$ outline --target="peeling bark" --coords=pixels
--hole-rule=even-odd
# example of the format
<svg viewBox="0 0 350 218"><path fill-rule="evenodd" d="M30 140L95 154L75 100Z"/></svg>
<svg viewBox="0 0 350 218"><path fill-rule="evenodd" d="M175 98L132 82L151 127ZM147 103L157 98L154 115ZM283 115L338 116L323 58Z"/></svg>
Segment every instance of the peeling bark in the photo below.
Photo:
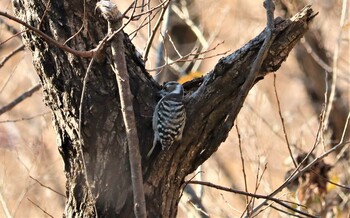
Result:
<svg viewBox="0 0 350 218"><path fill-rule="evenodd" d="M64 216L70 217L92 217L97 212L100 217L130 217L133 212L132 193L125 128L122 118L116 80L111 67L111 49L106 49L104 58L92 66L90 79L87 83L82 127L84 158L86 162L88 179L93 196L88 194L83 169L82 159L79 154L78 120L79 116L79 105L83 79L90 60L76 57L48 44L32 32L28 31L23 35L27 47L32 51L33 62L42 83L46 104L51 108L58 141L59 150L65 165L67 202ZM160 96L158 96L159 86L146 71L142 63L135 54L135 49L126 35L124 42L126 51L125 55L130 81L131 92L134 96L134 108L141 153L143 157L144 188L146 196L148 217L175 217L184 178L212 155L226 138L243 103L244 99L237 101L252 64L264 40L265 31L248 43L244 47L220 60L213 70L204 77L186 83L186 108L188 117L182 142L165 152L156 147L154 158L148 161L144 158L152 145L153 135L151 124L153 109ZM70 47L81 50L88 50L94 48L107 32L107 22L93 13L96 1L86 2L86 21L83 20L83 1L53 1L44 18L45 2L40 0L28 1L17 0L14 5L17 16L33 26L37 26L43 16L40 29L58 41L63 42L78 31L82 24L85 28L67 43ZM307 30L310 21L314 17L312 10L309 6L291 20L276 19L275 24L278 31L277 36L260 71L259 77L256 82L272 71L276 71L287 57L290 51ZM95 203L97 211L93 211Z"/></svg>

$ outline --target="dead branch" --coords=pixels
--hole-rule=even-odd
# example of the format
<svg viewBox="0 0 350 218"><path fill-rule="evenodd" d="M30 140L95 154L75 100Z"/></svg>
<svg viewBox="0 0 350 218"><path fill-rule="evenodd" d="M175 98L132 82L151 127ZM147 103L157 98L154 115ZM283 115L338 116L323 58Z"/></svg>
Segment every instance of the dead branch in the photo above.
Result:
<svg viewBox="0 0 350 218"><path fill-rule="evenodd" d="M307 158L308 158L311 153L311 152L308 153L304 159L298 166L291 175L283 184L270 194L269 193L269 197L273 197L274 196L281 191L282 191L282 189L286 187L295 180L301 175L308 171L316 164L330 154L341 148L346 145L350 145L350 142L345 142L344 139L346 131L347 131L348 123L350 119L350 113L349 111L348 115L344 128L343 132L342 137L339 143L332 148L317 157L311 162L308 165L301 169L299 169ZM253 209L253 214L259 210L266 202L266 200L260 204ZM320 125L321 128L324 125Z"/></svg>
<svg viewBox="0 0 350 218"><path fill-rule="evenodd" d="M9 123L14 122L12 123L23 121L28 121L39 117L43 117L42 116L50 114L52 112L43 112L45 113L40 113L29 117L25 117L17 119L16 119L0 120L0 124L5 123Z"/></svg>
<svg viewBox="0 0 350 218"><path fill-rule="evenodd" d="M54 114L54 124L59 133L59 149L64 160L67 179L67 216L75 214L83 216L90 213L84 209L92 209L84 204L75 203L91 200L87 193L79 151L78 123L79 105L78 99L82 96L86 96L84 116L84 154L87 158L87 169L92 180L92 187L99 212L105 211L122 216L130 215L134 209L131 180L127 175L131 174L128 161L129 156L124 153L126 134L119 96L115 94L120 87L113 83L115 75L111 68L112 57L107 53L105 58L91 68L91 80L86 81L87 88L85 95L81 89L87 60L78 57L73 61L61 50L44 42L41 37L33 37L32 33L27 31L24 35L29 46L38 50L42 56L34 57L39 78L46 84L45 89L50 100L49 104ZM144 160L143 178L149 217L176 217L178 198L185 177L213 154L226 138L245 99L247 90L269 72L277 70L297 41L304 35L314 15L311 7L307 7L290 20L274 19L274 28L276 35L264 59L264 52L260 52L261 64L253 64L263 45L268 45L269 37L268 28L241 49L221 59L212 71L204 77L185 84L186 94L186 111L189 117L181 144L173 147L168 151L155 151L154 160ZM136 128L140 134L139 141L142 154L146 154L152 142L151 115L158 96L159 87L145 70L143 64L135 54L135 49L128 38L124 36L125 56L130 80L130 88L134 98L133 104L137 121ZM106 27L105 23L88 12L87 19L102 24L89 31L102 39ZM41 8L31 8L27 5L19 5L16 9L18 14L30 24L33 18L24 16L26 6L35 12ZM88 36L76 36L88 48L96 44L99 39L87 40ZM55 27L42 22L48 34L55 31L58 37L65 37ZM66 19L77 25L81 21L67 8ZM57 71L51 72L53 62ZM81 191L82 195L76 195L77 191ZM114 39L116 33L110 38Z"/></svg>
<svg viewBox="0 0 350 218"><path fill-rule="evenodd" d="M113 66L117 81L122 113L126 131L126 135L129 154L129 158L134 199L134 213L137 218L147 218L145 197L143 187L143 181L141 163L141 157L139 149L139 142L133 106L133 94L131 93L129 77L125 57L125 49L123 41L125 35L121 32L117 30L122 27L122 15L115 4L108 2L98 2L96 6L100 8L103 15L108 22L108 34L113 35L114 31L118 31L117 33L111 41L111 48L113 60Z"/></svg>
<svg viewBox="0 0 350 218"><path fill-rule="evenodd" d="M165 4L162 6L162 10L160 14L156 24L154 28L153 27L152 32L146 44L144 55L144 61L147 61L148 57L148 54L150 50L151 45L153 42L153 40L158 29L163 20L165 12L168 10L168 5L169 7L170 0L164 0Z"/></svg>
<svg viewBox="0 0 350 218"><path fill-rule="evenodd" d="M29 178L33 180L39 184L41 186L52 191L53 192L63 197L65 197L65 195L54 189L44 184L37 179L29 175Z"/></svg>
<svg viewBox="0 0 350 218"><path fill-rule="evenodd" d="M38 84L36 85L27 91L22 94L11 102L5 106L1 108L0 109L0 115L10 110L23 101L28 98L32 96L32 94L39 90L42 87L40 86L42 85Z"/></svg>
<svg viewBox="0 0 350 218"><path fill-rule="evenodd" d="M36 207L43 212L43 213L52 218L54 218L54 217L41 207L36 203L29 198L26 199L30 202Z"/></svg>
<svg viewBox="0 0 350 218"><path fill-rule="evenodd" d="M21 45L15 49L9 54L3 58L0 62L0 68L3 67L3 66L9 59L20 51L23 51L25 47L24 45Z"/></svg>
<svg viewBox="0 0 350 218"><path fill-rule="evenodd" d="M285 141L286 142L289 154L295 167L297 167L297 164L294 157L293 158L293 153L291 149L291 145L289 141L288 136L285 125L284 119L282 114L280 102L276 86L276 75L274 72L274 78L273 83L274 91L277 103L279 115L282 125Z"/></svg>
<svg viewBox="0 0 350 218"><path fill-rule="evenodd" d="M286 203L294 204L299 206L303 206L296 203L287 201L287 203L280 199L274 198L269 196L261 195L255 193L251 193L233 189L231 188L225 187L208 182L200 181L188 181L189 184L196 184L206 186L220 190L221 190L237 194L239 194L251 197L258 199L264 199L272 201L282 206L295 212L303 215L309 217L317 218L317 217L312 215L296 209Z"/></svg>

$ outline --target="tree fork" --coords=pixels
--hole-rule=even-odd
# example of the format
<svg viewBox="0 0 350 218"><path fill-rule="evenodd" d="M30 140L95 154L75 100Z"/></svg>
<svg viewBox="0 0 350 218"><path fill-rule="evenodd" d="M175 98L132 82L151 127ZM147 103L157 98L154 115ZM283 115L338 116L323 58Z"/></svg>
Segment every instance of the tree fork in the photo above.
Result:
<svg viewBox="0 0 350 218"><path fill-rule="evenodd" d="M23 34L26 45L32 52L34 64L42 84L45 102L52 110L54 124L57 134L59 149L63 159L67 181L66 186L66 203L65 216L70 217L76 216L82 217L91 215L91 206L85 202L95 201L98 215L105 217L127 217L133 213L133 196L130 176L131 174L126 147L126 134L115 77L112 67L112 58L107 51L105 57L92 66L90 80L86 85L86 99L84 107L83 132L84 143L83 151L92 191L96 199L89 199L83 179L81 160L78 154L79 139L78 134L79 100L81 95L82 83L89 61L84 58L74 56L48 43L33 32L28 31ZM202 78L191 81L184 85L186 92L186 107L188 118L181 144L165 152L155 149L155 158L148 161L143 159L144 188L149 217L175 217L180 193L185 176L193 171L214 153L226 138L245 98L238 98L242 86L247 78L253 63L265 39L266 30L237 51L221 59L212 71ZM82 24L86 25L83 30L68 42L68 47L88 51L96 47L107 31L105 19L94 15L95 1L86 2L85 17L81 5L81 1L53 1L45 14L45 2L40 0L32 1L15 1L14 8L18 18L35 27L41 19L41 30L57 41L63 42L78 31ZM152 115L158 96L159 86L146 71L142 62L136 55L135 49L127 36L124 37L125 55L130 82L130 88L134 99L133 103L141 154L144 159L152 143L153 135L151 125ZM275 18L274 23L276 35L254 83L261 79L268 73L278 69L293 47L308 29L308 25L315 15L309 5L291 19Z"/></svg>

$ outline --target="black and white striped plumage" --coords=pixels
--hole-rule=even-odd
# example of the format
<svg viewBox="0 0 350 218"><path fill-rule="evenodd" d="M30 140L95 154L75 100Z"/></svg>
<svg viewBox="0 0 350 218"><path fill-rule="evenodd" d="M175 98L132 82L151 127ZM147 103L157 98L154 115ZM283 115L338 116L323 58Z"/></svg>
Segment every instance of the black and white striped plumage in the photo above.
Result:
<svg viewBox="0 0 350 218"><path fill-rule="evenodd" d="M149 152L147 156L148 157L151 155L158 141L159 141L162 146L162 150L169 149L172 144L177 141L181 140L184 127L185 126L186 116L185 108L183 102L183 97L184 93L182 85L176 82L169 82L164 85L164 92L165 94L162 98L157 104L155 110L153 114L153 124L154 136L153 147Z"/></svg>

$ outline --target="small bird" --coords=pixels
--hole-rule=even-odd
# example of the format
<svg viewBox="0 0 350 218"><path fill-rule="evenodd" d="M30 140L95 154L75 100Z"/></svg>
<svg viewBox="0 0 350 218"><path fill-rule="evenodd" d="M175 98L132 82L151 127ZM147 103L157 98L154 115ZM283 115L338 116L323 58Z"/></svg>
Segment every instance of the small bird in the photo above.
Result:
<svg viewBox="0 0 350 218"><path fill-rule="evenodd" d="M183 86L177 82L173 81L167 82L164 86L164 90L160 91L165 94L157 104L154 111L153 116L153 122L152 126L154 131L154 138L153 145L150 151L148 152L147 157L148 158L150 157L158 141L159 141L162 146L162 150L169 149L171 145L178 141L182 140L182 135L186 120L186 113L185 108L183 103L183 99L184 95Z"/></svg>

